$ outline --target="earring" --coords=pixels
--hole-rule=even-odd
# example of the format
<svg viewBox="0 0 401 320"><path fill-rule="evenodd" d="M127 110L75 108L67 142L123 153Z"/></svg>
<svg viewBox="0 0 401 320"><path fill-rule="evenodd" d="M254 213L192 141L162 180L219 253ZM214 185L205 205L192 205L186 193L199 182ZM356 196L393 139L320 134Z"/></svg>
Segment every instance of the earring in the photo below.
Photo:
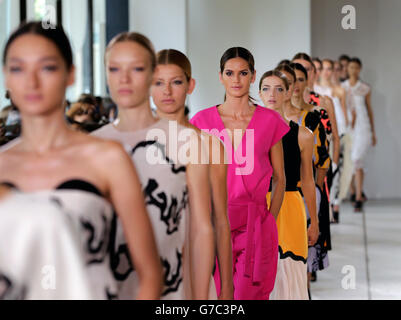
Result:
<svg viewBox="0 0 401 320"><path fill-rule="evenodd" d="M5 98L8 100L10 100L11 96L10 98L10 92L7 88L5 95Z"/></svg>

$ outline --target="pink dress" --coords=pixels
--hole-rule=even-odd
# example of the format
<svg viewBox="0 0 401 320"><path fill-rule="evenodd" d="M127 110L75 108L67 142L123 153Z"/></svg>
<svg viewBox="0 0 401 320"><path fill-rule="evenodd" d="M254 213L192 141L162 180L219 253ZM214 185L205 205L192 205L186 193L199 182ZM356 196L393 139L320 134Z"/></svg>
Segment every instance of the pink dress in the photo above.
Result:
<svg viewBox="0 0 401 320"><path fill-rule="evenodd" d="M234 300L268 300L270 293L273 289L277 270L278 250L278 239L276 221L267 208L266 199L273 170L268 151L289 131L289 127L277 112L256 105L255 112L237 149L234 150L230 137L219 114L217 106L200 111L191 119L191 123L202 130L214 135L221 139L225 146L228 162L227 184L228 190L228 212L231 229L233 257ZM219 295L220 285L219 272L216 272L215 277L216 287Z"/></svg>

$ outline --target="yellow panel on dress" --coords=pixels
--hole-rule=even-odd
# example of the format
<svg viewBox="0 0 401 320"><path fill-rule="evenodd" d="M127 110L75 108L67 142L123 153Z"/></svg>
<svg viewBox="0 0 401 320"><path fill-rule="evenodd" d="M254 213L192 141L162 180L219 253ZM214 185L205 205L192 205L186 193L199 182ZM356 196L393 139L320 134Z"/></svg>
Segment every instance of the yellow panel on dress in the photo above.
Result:
<svg viewBox="0 0 401 320"><path fill-rule="evenodd" d="M293 260L306 262L308 251L307 229L305 205L301 194L297 191L288 191L290 192L285 192L283 201L277 220L277 225L279 242L280 258L282 259L290 256ZM266 195L268 208L270 208L271 196L271 191Z"/></svg>

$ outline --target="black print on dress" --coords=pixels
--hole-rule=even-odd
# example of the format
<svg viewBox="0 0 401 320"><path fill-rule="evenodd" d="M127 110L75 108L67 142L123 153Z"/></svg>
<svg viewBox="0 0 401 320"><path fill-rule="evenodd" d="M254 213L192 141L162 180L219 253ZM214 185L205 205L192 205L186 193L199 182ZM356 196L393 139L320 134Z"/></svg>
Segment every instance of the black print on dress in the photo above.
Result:
<svg viewBox="0 0 401 320"><path fill-rule="evenodd" d="M149 146L154 146L161 151L163 157L167 164L169 164L173 173L176 174L187 171L185 166L180 166L176 167L175 163L168 157L166 155L165 146L161 144L156 141L152 141L148 140L150 141L143 141L139 143L132 149L131 154L132 155L140 148L146 148Z"/></svg>
<svg viewBox="0 0 401 320"><path fill-rule="evenodd" d="M53 196L51 198L50 196L50 201L56 205L61 209L63 209L63 204L60 198Z"/></svg>
<svg viewBox="0 0 401 320"><path fill-rule="evenodd" d="M110 236L109 245L110 267L113 273L114 278L119 281L123 281L127 279L131 272L135 270L132 263L129 252L127 244L118 244L118 247L116 249L117 237L117 230L119 223L117 215L114 211L113 213L113 218L111 224Z"/></svg>
<svg viewBox="0 0 401 320"><path fill-rule="evenodd" d="M89 257L87 263L88 265L93 264L103 263L107 254L107 239L109 232L107 225L107 220L106 216L102 213L102 222L103 226L102 231L96 229L94 225L89 221L82 218L80 220L81 225L88 234L88 237L86 243L86 250Z"/></svg>
<svg viewBox="0 0 401 320"><path fill-rule="evenodd" d="M176 270L171 270L171 266L168 260L163 260L165 259L161 258L162 265L165 272L164 273L164 283L166 288L165 289L162 294L162 296L166 296L168 294L172 292L177 292L179 289L180 285L182 281L181 269L182 267L182 254L177 250L176 249L177 265Z"/></svg>
<svg viewBox="0 0 401 320"><path fill-rule="evenodd" d="M0 273L0 300L24 300L26 296L27 290L25 286L18 290L9 278L3 274Z"/></svg>
<svg viewBox="0 0 401 320"><path fill-rule="evenodd" d="M156 192L159 188L157 181L153 179L149 179L148 183L144 190L144 193L146 205L152 205L156 207L160 210L160 220L165 224L167 228L166 233L170 235L178 231L179 226L182 216L182 211L186 208L187 200L188 193L186 189L184 190L181 202L178 204L177 198L172 195L169 202L167 196L165 192Z"/></svg>
<svg viewBox="0 0 401 320"><path fill-rule="evenodd" d="M118 299L118 295L115 293L110 292L110 288L108 287L105 289L106 293L107 300L116 300Z"/></svg>

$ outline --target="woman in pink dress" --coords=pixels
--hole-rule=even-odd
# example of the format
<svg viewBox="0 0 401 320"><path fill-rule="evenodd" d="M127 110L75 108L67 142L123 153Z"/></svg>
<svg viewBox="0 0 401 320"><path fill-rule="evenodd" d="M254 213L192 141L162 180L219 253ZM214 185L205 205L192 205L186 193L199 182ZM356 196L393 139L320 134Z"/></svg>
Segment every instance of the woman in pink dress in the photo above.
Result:
<svg viewBox="0 0 401 320"><path fill-rule="evenodd" d="M222 57L220 64L220 80L226 90L226 98L224 103L201 111L191 119L191 124L220 138L224 143L227 155L228 165L227 179L228 197L228 212L231 229L233 253L233 266L234 300L268 300L270 293L273 289L277 270L278 248L278 240L276 222L283 198L285 186L285 178L281 138L289 131L289 127L277 112L253 104L249 94L250 85L255 81L254 59L251 53L246 49L239 47L235 47L227 50ZM271 205L268 209L265 199L273 175L273 189ZM215 277L216 286L218 291L220 281L216 272Z"/></svg>

